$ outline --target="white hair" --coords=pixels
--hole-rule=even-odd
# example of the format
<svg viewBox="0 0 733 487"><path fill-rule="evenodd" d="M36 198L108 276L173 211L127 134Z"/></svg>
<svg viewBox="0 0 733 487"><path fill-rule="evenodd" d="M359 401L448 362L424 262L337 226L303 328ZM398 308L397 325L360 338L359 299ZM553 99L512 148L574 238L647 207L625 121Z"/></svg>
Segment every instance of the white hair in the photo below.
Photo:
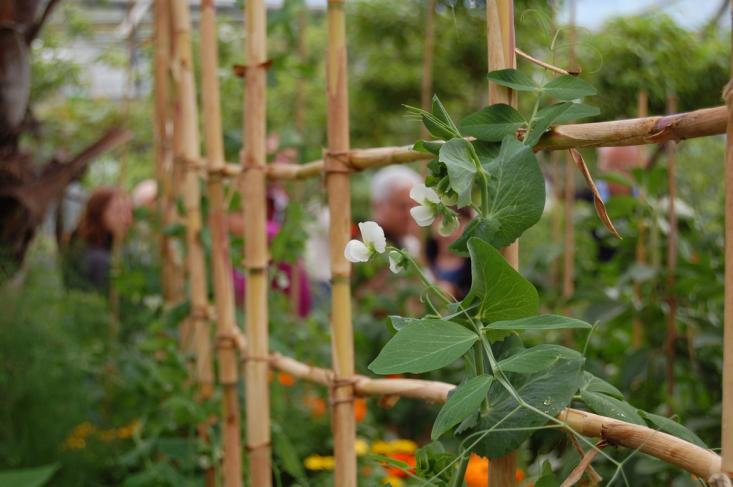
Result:
<svg viewBox="0 0 733 487"><path fill-rule="evenodd" d="M396 189L407 187L411 188L415 185L423 182L423 178L414 170L404 166L397 165L393 165L384 168L375 173L371 182L371 197L372 203L378 203L383 202L389 198Z"/></svg>

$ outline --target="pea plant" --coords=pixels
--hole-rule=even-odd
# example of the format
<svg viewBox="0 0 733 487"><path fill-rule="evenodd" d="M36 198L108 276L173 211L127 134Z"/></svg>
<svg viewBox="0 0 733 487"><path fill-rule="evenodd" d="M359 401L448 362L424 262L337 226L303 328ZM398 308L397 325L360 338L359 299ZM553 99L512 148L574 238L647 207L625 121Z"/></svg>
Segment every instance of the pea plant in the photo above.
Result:
<svg viewBox="0 0 733 487"><path fill-rule="evenodd" d="M521 334L539 330L575 329L590 332L593 325L568 316L539 314L539 296L534 286L506 262L499 250L513 242L539 221L545 205L545 181L533 149L551 125L597 115L599 109L577 101L596 92L590 84L567 74L542 83L515 69L504 69L487 74L492 82L535 97L532 112L528 117L508 104L492 104L456 124L436 96L430 112L408 106L409 113L420 118L436 141L417 141L414 149L434 154L425 183L415 186L410 195L419 204L410 211L419 225L428 226L441 216L440 233L451 234L458 228L454 207L471 207L476 215L452 245L452 251L471 258L472 282L468 296L459 301L433 284L408 252L387 245L382 229L374 222L360 223L362 241L351 240L344 251L351 262L363 262L386 253L392 272L414 268L426 287L422 299L429 311L424 317L389 317L396 332L369 367L376 374L424 373L446 367L463 357L467 373L462 382L453 390L434 421L431 436L436 441L418 455L417 476L430 485L461 486L470 452L494 459L514 451L537 430L545 428L563 429L617 466L612 480L624 478L623 465L556 418L561 411L575 402L596 413L628 422L653 427L702 446L702 442L695 434L671 419L638 410L625 401L619 389L584 369L584 353L549 342L525 349ZM451 433L461 445L457 455L446 453L438 441ZM554 485L548 476L546 485ZM552 98L556 103L542 103Z"/></svg>

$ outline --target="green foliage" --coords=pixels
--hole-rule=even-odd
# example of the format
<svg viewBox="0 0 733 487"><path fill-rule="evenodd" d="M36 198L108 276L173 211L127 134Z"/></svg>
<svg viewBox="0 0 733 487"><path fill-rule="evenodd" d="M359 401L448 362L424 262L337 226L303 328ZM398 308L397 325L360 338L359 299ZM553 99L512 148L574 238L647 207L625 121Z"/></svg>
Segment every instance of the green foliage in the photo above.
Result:
<svg viewBox="0 0 733 487"><path fill-rule="evenodd" d="M53 464L46 466L26 469L22 469L6 471L0 471L0 487L41 487L47 484L54 474L58 469L58 465Z"/></svg>
<svg viewBox="0 0 733 487"><path fill-rule="evenodd" d="M401 329L385 346L378 356L369 366L372 371L379 374L410 373L421 373L440 368L450 364L463 355L478 339L477 334L454 322L432 319L421 319L413 322Z"/></svg>
<svg viewBox="0 0 733 487"><path fill-rule="evenodd" d="M464 383L456 387L451 393L436 418L431 434L431 439L436 440L454 426L460 423L475 412L486 398L490 387L493 381L493 376L482 374L469 379Z"/></svg>

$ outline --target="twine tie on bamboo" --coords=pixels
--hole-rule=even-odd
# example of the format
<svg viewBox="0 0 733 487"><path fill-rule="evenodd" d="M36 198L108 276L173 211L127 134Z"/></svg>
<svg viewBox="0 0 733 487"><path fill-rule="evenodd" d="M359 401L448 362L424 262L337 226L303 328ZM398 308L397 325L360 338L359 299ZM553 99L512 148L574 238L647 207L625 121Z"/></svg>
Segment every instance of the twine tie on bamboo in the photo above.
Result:
<svg viewBox="0 0 733 487"><path fill-rule="evenodd" d="M332 376L329 382L330 398L330 404L335 407L340 404L353 402L356 397L354 386L360 381L357 377L353 377L342 379L337 379ZM336 400L336 392L338 389L347 388L349 388L350 395Z"/></svg>
<svg viewBox="0 0 733 487"><path fill-rule="evenodd" d="M247 71L256 68L268 70L272 67L273 63L273 59L269 59L264 62L252 65L236 64L232 66L232 70L235 76L241 79L246 78Z"/></svg>
<svg viewBox="0 0 733 487"><path fill-rule="evenodd" d="M339 173L348 174L360 171L358 167L354 166L351 160L351 151L335 152L323 151L323 159L324 163L323 172L327 175L333 173Z"/></svg>

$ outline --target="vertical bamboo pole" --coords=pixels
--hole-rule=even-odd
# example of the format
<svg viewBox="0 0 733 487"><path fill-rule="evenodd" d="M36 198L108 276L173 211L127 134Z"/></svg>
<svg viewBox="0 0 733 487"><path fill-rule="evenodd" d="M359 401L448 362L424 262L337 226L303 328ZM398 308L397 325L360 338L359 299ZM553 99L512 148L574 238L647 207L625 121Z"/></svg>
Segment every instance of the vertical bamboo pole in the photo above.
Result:
<svg viewBox="0 0 733 487"><path fill-rule="evenodd" d="M669 308L667 318L667 327L665 341L667 385L668 402L672 400L675 386L674 368L675 356L675 346L677 335L676 321L677 303L673 288L676 282L676 271L678 256L678 224L675 206L677 187L676 164L676 145L675 141L668 141L665 148L667 158L668 180L668 220L669 226L667 256L667 299ZM668 94L667 99L667 113L671 114L677 112L677 100L673 94ZM671 403L667 403L671 413Z"/></svg>
<svg viewBox="0 0 733 487"><path fill-rule="evenodd" d="M239 401L237 386L238 377L236 344L234 338L236 326L235 304L230 260L223 181L219 173L210 172L207 187L209 199L209 223L212 239L212 262L217 322L218 377L222 387L223 449L223 478L225 487L241 487L242 478ZM205 142L207 162L210 169L215 170L225 165L221 118L219 84L217 75L219 64L216 24L216 9L213 0L203 0L201 4L200 27L201 76Z"/></svg>
<svg viewBox="0 0 733 487"><path fill-rule="evenodd" d="M158 186L158 211L162 228L177 223L178 219L173 188L174 166L172 131L172 111L173 99L170 87L170 78L172 43L171 9L169 0L155 0L155 89L156 145L156 178ZM184 270L177 258L174 239L161 231L161 255L162 271L161 280L164 302L169 305L181 303L184 296Z"/></svg>
<svg viewBox="0 0 733 487"><path fill-rule="evenodd" d="M725 281L724 295L723 382L721 452L722 462L721 466L722 472L729 476L733 475L733 82L729 82L724 92L725 99L728 110L728 118L726 144L725 177ZM731 75L733 78L733 33L731 39ZM729 11L733 20L733 0Z"/></svg>
<svg viewBox="0 0 733 487"><path fill-rule="evenodd" d="M352 377L354 370L353 334L351 317L350 265L344 255L344 248L350 236L351 212L349 170L344 161L343 155L350 149L347 72L347 50L345 34L345 0L329 0L327 13L328 31L327 75L327 122L328 150L325 167L326 185L330 215L329 239L332 280L332 311L331 322L333 365L336 378L332 392L333 414L332 423L336 464L334 485L341 487L356 487L355 427Z"/></svg>
<svg viewBox="0 0 733 487"><path fill-rule="evenodd" d="M646 236L646 223L643 218L639 218L637 224L637 240L635 248L635 255L636 263L640 265L647 265ZM632 347L636 349L640 348L644 341L644 333L643 324L638 312L635 312L632 321ZM648 116L648 93L644 90L640 90L638 97L638 115L640 118ZM636 303L641 302L642 298L641 283L635 282L633 286L633 290ZM643 148L640 152L640 157L644 157Z"/></svg>
<svg viewBox="0 0 733 487"><path fill-rule="evenodd" d="M246 368L247 447L250 454L250 482L253 487L269 487L271 483L271 448L268 373L268 311L267 304L268 282L267 266L268 262L266 223L267 218L265 169L266 157L266 8L264 0L246 0L246 55L247 59L244 134L244 174L242 192L246 197L244 204L244 216L247 226L247 237L245 241L245 254L247 274L246 311L246 330L248 341L248 353Z"/></svg>
<svg viewBox="0 0 733 487"><path fill-rule="evenodd" d="M552 176L553 188L552 198L553 204L553 211L551 217L551 233L552 243L559 248L563 242L563 215L562 211L563 193L563 188L564 166L562 163L562 155L560 151L551 151L549 155L550 159L549 167L549 171ZM558 255L552 259L550 266L550 279L553 289L562 289L562 268L561 270L562 258Z"/></svg>
<svg viewBox="0 0 733 487"><path fill-rule="evenodd" d="M516 68L514 16L514 0L488 0L486 4L487 16L488 71L510 68ZM515 485L516 453L511 453L505 456L493 459L490 468L489 487L507 487ZM517 107L517 97L515 91L489 82L489 104L504 103ZM516 270L519 265L519 249L518 240L502 251L505 258Z"/></svg>
<svg viewBox="0 0 733 487"><path fill-rule="evenodd" d="M202 221L200 205L200 191L198 177L195 169L186 161L199 160L200 154L197 111L190 27L190 13L188 2L177 0L172 2L173 8L175 51L175 64L178 102L175 129L178 133L175 139L175 147L176 157L186 165L184 185L184 204L186 211L186 229L188 280L191 303L191 322L193 327L194 347L196 362L195 375L201 400L207 400L213 395L213 374L208 319L208 304L205 261L201 239Z"/></svg>
<svg viewBox="0 0 733 487"><path fill-rule="evenodd" d="M575 163L569 151L566 155L564 175L564 240L562 296L567 306L575 291L575 230L573 217L575 202L576 183L575 178ZM570 21L568 34L569 38L568 65L569 70L575 70L575 53L574 49L575 39L575 21L576 7L575 0L570 0Z"/></svg>
<svg viewBox="0 0 733 487"><path fill-rule="evenodd" d="M427 111L431 111L431 104L433 88L433 76L434 54L435 32L434 22L435 14L436 0L427 0L425 14L425 26L424 39L423 68L421 84L421 108ZM426 138L430 135L423 123L421 126L421 137Z"/></svg>

